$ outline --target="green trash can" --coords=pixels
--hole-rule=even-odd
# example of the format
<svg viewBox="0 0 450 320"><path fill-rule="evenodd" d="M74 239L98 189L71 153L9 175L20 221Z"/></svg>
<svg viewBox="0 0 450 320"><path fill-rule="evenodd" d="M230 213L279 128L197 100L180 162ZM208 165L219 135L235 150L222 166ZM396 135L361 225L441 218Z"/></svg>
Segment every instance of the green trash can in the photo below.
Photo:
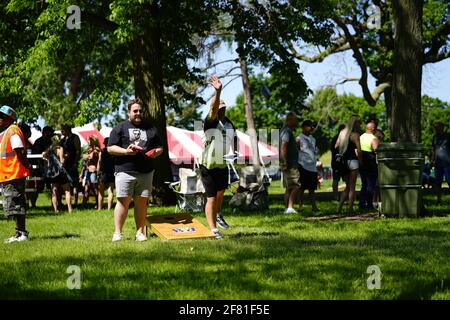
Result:
<svg viewBox="0 0 450 320"><path fill-rule="evenodd" d="M380 212L386 216L391 217L418 217L422 208L422 172L424 164L424 155L425 149L418 143L398 142L396 143L381 143L377 149L378 175L378 180L380 189L381 205Z"/></svg>

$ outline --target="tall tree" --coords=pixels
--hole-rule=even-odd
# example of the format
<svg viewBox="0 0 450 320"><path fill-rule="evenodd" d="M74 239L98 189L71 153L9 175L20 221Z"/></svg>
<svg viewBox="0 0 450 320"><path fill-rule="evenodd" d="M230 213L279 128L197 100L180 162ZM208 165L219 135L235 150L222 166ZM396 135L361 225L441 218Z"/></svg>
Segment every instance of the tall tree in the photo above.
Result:
<svg viewBox="0 0 450 320"><path fill-rule="evenodd" d="M394 68L393 60L394 54L394 33L392 9L392 3L399 3L403 1L381 0L360 0L354 1L338 0L316 1L322 8L322 15L317 17L321 17L334 25L334 33L327 46L319 46L317 50L312 50L310 46L301 38L296 39L291 36L296 29L291 29L289 25L284 25L279 38L279 44L287 50L291 56L299 60L312 63L321 62L330 55L347 51L351 51L360 71L361 75L354 77L346 77L339 82L358 81L361 87L363 95L369 105L374 105L383 93L389 121L392 117L392 84ZM450 55L450 0L425 0L423 10L423 36L421 48L421 64L434 63L447 59ZM268 6L261 6L259 18L267 24L271 23L277 13L279 19L286 19L290 16L283 11L277 11ZM288 6L291 12L297 12L299 7L303 6L304 1L290 1ZM375 78L375 88L369 88L369 74ZM274 3L279 2L267 0L267 2ZM389 128L393 129L391 123ZM316 51L312 54L308 52Z"/></svg>
<svg viewBox="0 0 450 320"><path fill-rule="evenodd" d="M67 9L71 4L69 0L45 2L42 6L36 8L34 0L11 0L6 7L0 7L10 14L9 27L14 22L13 15L26 16L33 8L37 10L35 17L26 21L26 29L35 30L33 39L21 48L26 53L11 68L10 75L19 74L19 90L9 85L3 92L18 91L21 99L29 102L28 109L38 106L48 122L58 123L62 119L77 119L81 122L97 119L99 113L109 113L131 94L138 95L143 99L147 114L158 129L165 146L165 152L158 162L155 185L163 201L172 199L164 182L172 178L166 140L166 103L177 109L178 101L167 97L173 94L192 100L197 98L186 90L186 83L202 81L202 76L197 70L190 68L189 63L198 56L198 42L216 21L214 11L215 1L140 1L105 1L99 2L86 0L79 3L81 10L81 30L69 30L66 25Z"/></svg>
<svg viewBox="0 0 450 320"><path fill-rule="evenodd" d="M397 141L420 142L421 134L421 93L422 71L422 28L423 0L404 0L402 1L393 1L393 10L395 25L394 52L394 65L392 95L392 119L390 129L392 141Z"/></svg>

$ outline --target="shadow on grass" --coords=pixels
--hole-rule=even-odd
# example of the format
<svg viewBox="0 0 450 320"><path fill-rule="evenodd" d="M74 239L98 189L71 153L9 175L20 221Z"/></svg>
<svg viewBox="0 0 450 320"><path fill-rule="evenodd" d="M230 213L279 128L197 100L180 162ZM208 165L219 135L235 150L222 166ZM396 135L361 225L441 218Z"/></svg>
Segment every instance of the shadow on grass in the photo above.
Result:
<svg viewBox="0 0 450 320"><path fill-rule="evenodd" d="M79 234L68 233L64 233L62 234L57 235L39 236L33 237L33 241L34 239L39 240L51 240L66 239L79 238L82 236Z"/></svg>
<svg viewBox="0 0 450 320"><path fill-rule="evenodd" d="M63 252L64 256L41 257L33 260L24 261L25 270L16 270L14 262L6 260L1 263L5 276L0 279L0 299L215 299L322 299L331 297L335 299L359 299L361 294L373 299L430 299L437 293L444 293L450 290L450 283L445 265L449 258L448 248L441 244L450 238L450 232L439 229L425 230L423 226L398 225L394 229L391 225L355 236L332 238L301 238L275 232L236 234L230 238L246 238L237 245L235 241L206 242L195 245L193 252L180 245L161 246L151 245L146 251L139 247L130 247L102 250L102 252L80 256L70 256L70 252ZM377 292L369 292L366 287L367 267L374 264L379 265L382 271L390 280L383 281L383 288ZM68 276L65 271L68 265L80 265L82 274L82 290L64 290ZM207 250L211 245L218 248Z"/></svg>
<svg viewBox="0 0 450 320"><path fill-rule="evenodd" d="M238 232L234 234L227 235L227 238L236 238L255 237L273 237L278 236L281 234L278 232Z"/></svg>

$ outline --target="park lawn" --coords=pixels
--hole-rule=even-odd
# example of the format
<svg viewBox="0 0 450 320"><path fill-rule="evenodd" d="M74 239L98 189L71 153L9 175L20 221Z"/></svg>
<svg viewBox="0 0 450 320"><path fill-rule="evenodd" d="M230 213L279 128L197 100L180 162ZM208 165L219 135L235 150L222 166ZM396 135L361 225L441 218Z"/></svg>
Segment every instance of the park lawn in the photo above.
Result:
<svg viewBox="0 0 450 320"><path fill-rule="evenodd" d="M306 203L303 215L284 215L281 199L273 198L269 210L258 212L233 212L226 207L223 212L232 228L223 232L224 240L199 240L165 241L153 236L141 244L134 241L134 223L131 210L124 229L125 240L112 244L113 218L112 211L76 210L71 214L64 212L57 215L50 210L49 202L45 195L41 195L38 209L30 210L28 218L29 242L0 245L0 299L250 299L450 299L450 217L446 216L449 206L433 206L431 198L426 198L428 209L439 216L416 219L377 219L369 221L311 221L308 217L333 215L337 204L331 200L319 202L321 212L313 214ZM367 267L377 265L382 272L381 289L369 290L367 286ZM68 266L79 266L81 274L81 289L68 290ZM3 219L0 222L0 238L5 239L12 234L14 224ZM173 213L173 207L150 207L149 214ZM202 223L207 224L203 214L195 214Z"/></svg>

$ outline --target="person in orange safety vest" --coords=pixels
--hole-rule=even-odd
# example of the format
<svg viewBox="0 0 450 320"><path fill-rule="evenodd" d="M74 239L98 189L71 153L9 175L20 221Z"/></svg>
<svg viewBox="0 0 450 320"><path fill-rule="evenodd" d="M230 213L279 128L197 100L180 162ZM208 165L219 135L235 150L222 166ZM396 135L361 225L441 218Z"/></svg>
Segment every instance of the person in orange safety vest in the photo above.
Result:
<svg viewBox="0 0 450 320"><path fill-rule="evenodd" d="M19 127L14 123L15 117L15 111L9 106L3 105L0 109L0 182L3 198L3 206L5 217L16 220L16 234L5 240L5 243L19 242L28 240L28 233L25 227L26 208L25 189L25 182L26 178L30 173L30 166L27 158L25 138Z"/></svg>

